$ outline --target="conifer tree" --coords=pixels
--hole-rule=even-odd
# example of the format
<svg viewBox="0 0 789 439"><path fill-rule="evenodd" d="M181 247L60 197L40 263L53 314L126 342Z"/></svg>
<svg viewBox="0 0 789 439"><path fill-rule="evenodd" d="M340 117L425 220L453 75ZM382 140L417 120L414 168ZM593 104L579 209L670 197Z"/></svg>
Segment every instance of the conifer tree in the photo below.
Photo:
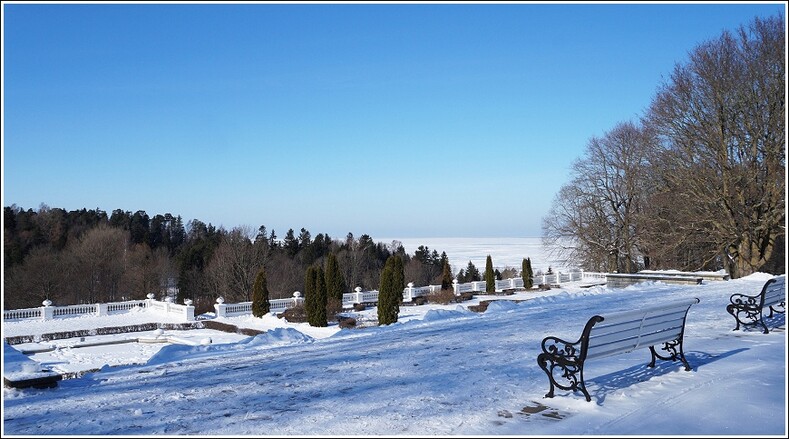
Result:
<svg viewBox="0 0 789 439"><path fill-rule="evenodd" d="M486 261L486 265L484 277L486 284L486 292L491 293L495 292L495 274L493 268L492 260L490 255L487 255Z"/></svg>
<svg viewBox="0 0 789 439"><path fill-rule="evenodd" d="M270 312L269 292L267 286L266 276L262 267L257 274L253 286L253 295L252 312L255 317L261 317Z"/></svg>
<svg viewBox="0 0 789 439"><path fill-rule="evenodd" d="M381 274L379 292L377 312L379 325L386 325L397 322L399 311L399 298L396 296L402 296L402 291L397 290L398 277L401 275L397 273L397 264L395 261L396 255L388 258L384 268Z"/></svg>
<svg viewBox="0 0 789 439"><path fill-rule="evenodd" d="M345 287L345 283L339 267L338 261L336 255L333 253L329 253L326 262L325 276L327 296L328 299L333 299L342 302L343 294Z"/></svg>
<svg viewBox="0 0 789 439"><path fill-rule="evenodd" d="M315 270L316 281L315 279L316 291L315 299L316 298L314 322L309 323L311 326L320 327L324 327L328 326L327 311L327 289L324 270L319 265Z"/></svg>
<svg viewBox="0 0 789 439"><path fill-rule="evenodd" d="M452 288L452 276L450 267L448 259L443 259L442 270L442 275L441 290L447 290Z"/></svg>
<svg viewBox="0 0 789 439"><path fill-rule="evenodd" d="M326 311L327 298L326 293L326 285L322 268L314 266L309 266L305 275L305 309L309 325L316 327L324 327L328 326Z"/></svg>
<svg viewBox="0 0 789 439"><path fill-rule="evenodd" d="M530 258L524 258L522 265L522 276L524 283L524 288L528 290L533 288L533 273Z"/></svg>
<svg viewBox="0 0 789 439"><path fill-rule="evenodd" d="M307 317L308 323L312 324L312 320L315 313L314 309L317 302L315 297L316 293L316 272L314 266L309 266L305 272L304 289L304 306Z"/></svg>
<svg viewBox="0 0 789 439"><path fill-rule="evenodd" d="M479 271L470 259L466 269L466 282L481 281L481 276Z"/></svg>
<svg viewBox="0 0 789 439"><path fill-rule="evenodd" d="M395 289L399 292L397 295L398 298L397 303L400 304L403 302L403 293L406 286L405 282L404 269L404 264L402 259L399 255L394 255Z"/></svg>

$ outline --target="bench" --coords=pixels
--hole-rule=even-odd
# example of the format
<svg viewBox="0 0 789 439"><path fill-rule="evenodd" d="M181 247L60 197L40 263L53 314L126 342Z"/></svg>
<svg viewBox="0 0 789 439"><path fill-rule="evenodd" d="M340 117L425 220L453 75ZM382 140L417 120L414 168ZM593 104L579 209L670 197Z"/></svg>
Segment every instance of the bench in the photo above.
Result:
<svg viewBox="0 0 789 439"><path fill-rule="evenodd" d="M785 313L785 299L786 295L785 274L768 280L764 285L760 293L753 296L742 294L732 294L730 298L730 303L726 308L727 312L731 314L735 319L737 324L734 330L738 330L742 324L745 327L760 324L764 329L765 334L770 333L765 323L763 314L765 307L769 308L770 313L767 318L772 317L774 312L781 313ZM779 307L783 308L783 312L774 308Z"/></svg>
<svg viewBox="0 0 789 439"><path fill-rule="evenodd" d="M581 391L588 402L592 400L584 384L584 366L587 360L630 352L642 347L649 348L652 358L647 367L654 367L656 359L675 361L680 360L687 371L692 370L683 353L683 340L686 316L691 306L699 302L698 297L636 310L595 316L588 320L578 341L568 342L553 336L545 337L541 344L542 352L537 359L538 365L548 375L550 390L544 397L553 397L555 388L573 391ZM655 346L662 343L660 350L663 354L658 353Z"/></svg>

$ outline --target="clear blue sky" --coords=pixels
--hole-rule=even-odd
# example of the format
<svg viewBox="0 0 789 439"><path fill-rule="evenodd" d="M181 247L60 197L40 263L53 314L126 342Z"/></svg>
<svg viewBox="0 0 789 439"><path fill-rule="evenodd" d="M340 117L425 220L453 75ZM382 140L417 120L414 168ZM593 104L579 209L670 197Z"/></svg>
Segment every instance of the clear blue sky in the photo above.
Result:
<svg viewBox="0 0 789 439"><path fill-rule="evenodd" d="M3 205L37 209L40 204L68 209L144 210L150 215L168 213L225 227L266 225L282 238L289 227L341 238L350 232L378 237L457 237L540 236L541 224L574 159L581 157L588 140L643 114L659 85L695 46L760 17L786 13L782 2L755 4L248 4L3 4Z"/></svg>

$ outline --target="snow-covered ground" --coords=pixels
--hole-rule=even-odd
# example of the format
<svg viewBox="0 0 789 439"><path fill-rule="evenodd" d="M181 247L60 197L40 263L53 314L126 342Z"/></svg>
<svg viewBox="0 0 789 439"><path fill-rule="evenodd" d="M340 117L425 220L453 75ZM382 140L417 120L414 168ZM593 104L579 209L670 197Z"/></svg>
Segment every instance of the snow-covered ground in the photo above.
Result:
<svg viewBox="0 0 789 439"><path fill-rule="evenodd" d="M51 368L102 368L79 378L63 380L54 389L3 389L3 435L140 435L405 436L508 435L732 435L785 437L787 428L785 315L779 315L770 320L771 333L764 334L759 330L733 331L735 320L724 310L732 293L756 294L770 275L760 273L741 279L683 286L649 282L622 289L568 285L545 292L524 292L509 296L478 296L472 301L451 305L402 306L398 324L360 329L318 328L285 322L273 316L224 318L223 323L267 331L255 337L204 330L134 333L103 337L110 339L176 337L176 343L124 343L94 348L73 346L91 341L95 337L19 345L15 348L37 349L46 344L56 349L31 356ZM685 336L685 354L693 370L686 372L680 363L660 362L650 370L648 349L588 361L584 375L593 401L587 402L580 393L557 391L555 398L545 398L549 381L536 362L541 340L548 334L575 341L590 316L693 297L701 299L688 313ZM149 322L154 314L141 311L120 316L71 318L42 322L3 322L3 336L56 332L61 324L71 330ZM499 299L483 313L470 312L467 307L488 299ZM375 308L355 314L360 321L374 321Z"/></svg>

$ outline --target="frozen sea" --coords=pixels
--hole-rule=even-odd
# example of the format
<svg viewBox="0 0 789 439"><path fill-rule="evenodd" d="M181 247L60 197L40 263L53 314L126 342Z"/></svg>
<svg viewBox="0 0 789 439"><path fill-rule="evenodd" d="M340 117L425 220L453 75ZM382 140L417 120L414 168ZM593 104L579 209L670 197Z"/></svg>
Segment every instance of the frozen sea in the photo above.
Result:
<svg viewBox="0 0 789 439"><path fill-rule="evenodd" d="M520 270L523 258L530 258L534 273L547 271L549 267L555 270L564 270L576 268L572 263L558 258L552 255L550 250L542 245L542 237L501 237L479 238L457 237L437 237L435 238L375 238L377 242L389 244L396 240L401 242L407 254L413 255L420 245L427 246L430 251L435 250L439 253L446 252L450 262L453 273L457 273L461 268L465 268L470 260L482 273L485 267L487 255L491 256L494 268L501 270L510 267Z"/></svg>

